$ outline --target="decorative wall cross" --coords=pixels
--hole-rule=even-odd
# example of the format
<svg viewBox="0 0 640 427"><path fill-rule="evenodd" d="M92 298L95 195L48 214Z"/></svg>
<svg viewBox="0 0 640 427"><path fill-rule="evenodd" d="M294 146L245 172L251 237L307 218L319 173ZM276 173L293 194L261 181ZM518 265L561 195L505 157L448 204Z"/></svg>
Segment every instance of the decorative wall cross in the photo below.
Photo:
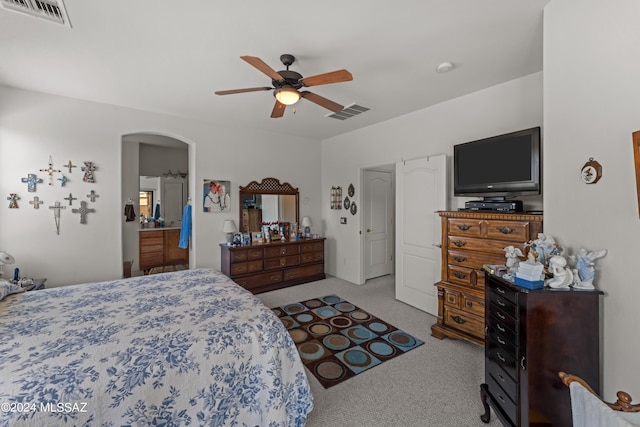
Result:
<svg viewBox="0 0 640 427"><path fill-rule="evenodd" d="M68 168L69 173L72 173L72 168L77 167L77 166L72 164L71 160L69 160L69 162L65 165L63 166L67 168Z"/></svg>
<svg viewBox="0 0 640 427"><path fill-rule="evenodd" d="M61 187L64 187L67 182L69 181L67 177L63 175L62 176L62 177L57 179L60 181L61 181Z"/></svg>
<svg viewBox="0 0 640 427"><path fill-rule="evenodd" d="M41 183L44 181L40 178L36 178L38 177L34 174L28 174L26 178L21 178L21 182L29 184L28 185L28 192L35 192L36 190L36 184Z"/></svg>
<svg viewBox="0 0 640 427"><path fill-rule="evenodd" d="M81 170L84 171L83 181L91 183L95 183L95 178L93 174L93 172L98 168L90 161L84 163L85 166L81 166Z"/></svg>
<svg viewBox="0 0 640 427"><path fill-rule="evenodd" d="M95 202L97 197L99 197L100 196L95 193L95 190L91 190L90 194L87 195L88 199L89 197L91 202Z"/></svg>
<svg viewBox="0 0 640 427"><path fill-rule="evenodd" d="M49 210L50 209L54 210L54 219L56 226L56 231L59 236L60 226L60 211L61 209L65 209L66 207L61 205L59 201L56 201L54 205L53 206L49 206Z"/></svg>
<svg viewBox="0 0 640 427"><path fill-rule="evenodd" d="M69 195L70 196L63 199L70 201L69 202L69 204L71 207L73 199L74 200L77 200L77 198L73 197L71 192Z"/></svg>
<svg viewBox="0 0 640 427"><path fill-rule="evenodd" d="M18 200L21 198L15 193L10 193L10 195L6 199L10 201L9 206L10 209L15 209L19 208L17 201Z"/></svg>
<svg viewBox="0 0 640 427"><path fill-rule="evenodd" d="M53 185L52 180L52 176L54 172L60 172L62 171L53 169L52 157L50 155L48 166L48 168L44 169L40 169L41 172L47 172L49 176L49 185Z"/></svg>
<svg viewBox="0 0 640 427"><path fill-rule="evenodd" d="M30 203L28 204L32 204L34 207L34 209L39 209L39 205L45 203L41 201L40 201L38 196L34 196L33 200L28 202Z"/></svg>
<svg viewBox="0 0 640 427"><path fill-rule="evenodd" d="M86 224L87 220L86 215L89 213L94 213L96 209L88 208L87 207L88 203L85 201L81 201L80 203L81 207L78 209L72 209L73 214L74 213L79 213L80 215L80 223L82 224Z"/></svg>

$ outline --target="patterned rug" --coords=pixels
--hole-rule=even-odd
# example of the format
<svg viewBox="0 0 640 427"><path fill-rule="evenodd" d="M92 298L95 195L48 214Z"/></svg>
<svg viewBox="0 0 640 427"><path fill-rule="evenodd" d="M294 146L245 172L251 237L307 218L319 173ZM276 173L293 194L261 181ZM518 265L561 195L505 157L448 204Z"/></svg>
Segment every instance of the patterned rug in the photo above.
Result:
<svg viewBox="0 0 640 427"><path fill-rule="evenodd" d="M337 384L425 343L335 295L329 295L272 309L284 324L295 342L303 363L326 389Z"/></svg>

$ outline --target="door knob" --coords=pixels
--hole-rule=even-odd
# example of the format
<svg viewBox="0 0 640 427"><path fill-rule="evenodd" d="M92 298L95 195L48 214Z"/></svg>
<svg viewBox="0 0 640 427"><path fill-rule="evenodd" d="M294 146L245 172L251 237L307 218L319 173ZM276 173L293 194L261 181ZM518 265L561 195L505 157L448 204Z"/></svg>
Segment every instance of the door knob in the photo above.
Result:
<svg viewBox="0 0 640 427"><path fill-rule="evenodd" d="M365 231L370 232L373 230L371 229L367 228L368 229Z"/></svg>

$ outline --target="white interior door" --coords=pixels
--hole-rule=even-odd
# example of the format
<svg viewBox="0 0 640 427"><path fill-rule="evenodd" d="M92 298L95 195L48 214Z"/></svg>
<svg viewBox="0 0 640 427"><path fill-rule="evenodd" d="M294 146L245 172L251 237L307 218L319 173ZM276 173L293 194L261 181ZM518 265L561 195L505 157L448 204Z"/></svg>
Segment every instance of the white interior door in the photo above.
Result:
<svg viewBox="0 0 640 427"><path fill-rule="evenodd" d="M365 280L393 273L393 192L392 171L364 170L364 200L366 204L363 210L365 234L364 250L365 260Z"/></svg>
<svg viewBox="0 0 640 427"><path fill-rule="evenodd" d="M440 280L441 270L440 252L441 232L439 217L437 211L446 209L446 155L439 155L397 163L396 170L396 298L401 301L434 315L437 315L437 291L434 284Z"/></svg>

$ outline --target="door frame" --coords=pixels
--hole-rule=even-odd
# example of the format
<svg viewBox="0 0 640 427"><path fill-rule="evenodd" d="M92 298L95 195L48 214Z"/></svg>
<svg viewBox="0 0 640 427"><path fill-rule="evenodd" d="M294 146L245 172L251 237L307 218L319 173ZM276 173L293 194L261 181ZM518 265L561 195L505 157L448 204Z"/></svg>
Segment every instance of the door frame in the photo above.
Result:
<svg viewBox="0 0 640 427"><path fill-rule="evenodd" d="M371 170L376 171L391 172L391 179L395 184L395 163L385 163L368 166L364 166L360 167L358 177L359 183L356 190L361 192L362 197L356 197L359 201L358 210L360 215L359 219L359 242L360 254L359 283L363 285L366 281L365 276L365 265L366 261L365 252L365 233L363 232L364 224L364 213L363 209L368 205L364 198L367 193L363 187L365 183L365 170ZM391 228L392 250L393 261L392 266L392 271L391 275L395 275L395 261L396 257L395 236L395 217ZM395 215L395 206L396 196L394 187L392 194L392 211Z"/></svg>

